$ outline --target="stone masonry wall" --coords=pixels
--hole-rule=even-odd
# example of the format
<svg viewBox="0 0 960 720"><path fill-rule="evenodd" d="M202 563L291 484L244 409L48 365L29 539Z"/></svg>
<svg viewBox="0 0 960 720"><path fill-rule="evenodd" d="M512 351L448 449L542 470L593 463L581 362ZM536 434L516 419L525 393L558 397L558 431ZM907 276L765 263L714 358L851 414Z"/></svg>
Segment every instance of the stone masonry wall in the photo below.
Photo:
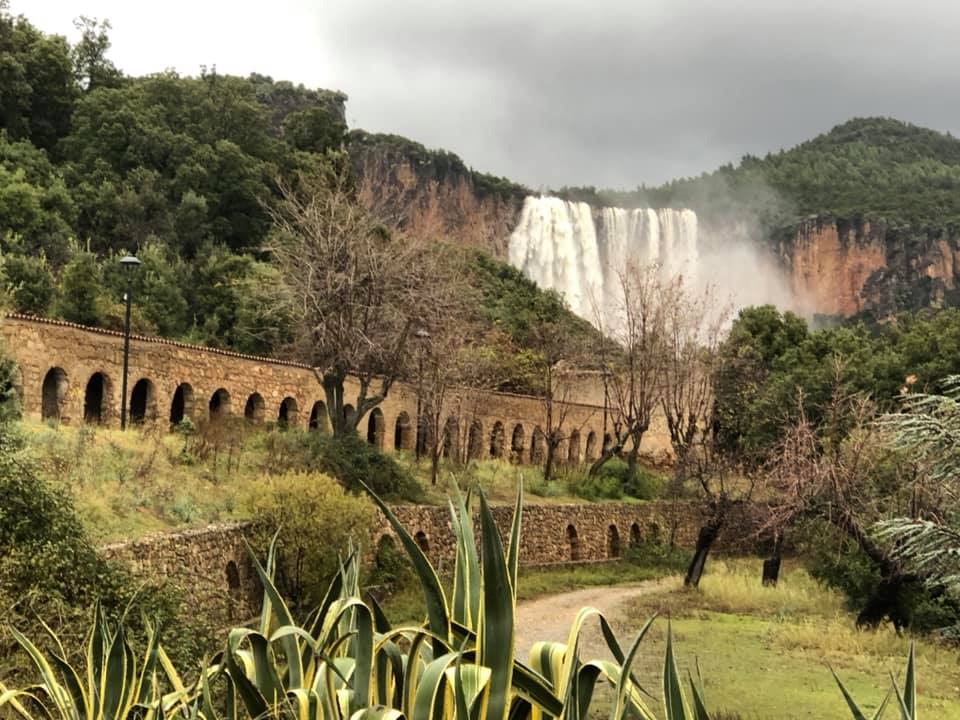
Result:
<svg viewBox="0 0 960 720"><path fill-rule="evenodd" d="M326 428L326 409L323 390L312 368L298 363L250 356L146 336L131 336L128 381L128 403L133 421L166 423L186 417L198 421L214 415L244 417L255 423L277 421L283 413L288 426ZM123 334L22 315L9 315L0 322L0 334L19 369L18 389L25 416L65 423L93 422L118 426L121 403ZM499 456L521 462L537 461L544 450L544 442L534 443L538 427L544 423L544 406L538 398L500 393L453 395L446 410L454 446L476 459ZM414 449L417 399L415 386L397 382L384 402L361 421L358 431L383 450ZM603 445L604 407L580 402L570 403L565 426L571 435L557 451L562 461L579 462L597 457ZM660 425L645 438L645 449L652 452L668 445ZM133 401L138 392L142 406L134 413ZM356 395L356 387L347 386L347 396Z"/></svg>
<svg viewBox="0 0 960 720"><path fill-rule="evenodd" d="M675 543L684 548L693 548L700 520L694 507L664 503L599 503L585 504L525 505L522 517L520 563L528 567L613 561L637 543L658 539L666 541L675 525ZM189 602L202 610L211 621L224 626L245 621L258 613L262 590L244 546L243 536L248 526L243 524L209 526L178 533L152 536L134 542L113 544L102 549L105 555L151 577L164 577L182 588ZM394 513L440 571L450 570L456 553L448 509L434 506L394 506ZM368 559L374 559L376 550L384 541L399 546L386 518L379 514L365 546ZM740 521L730 524L718 541L718 550L741 550L751 531ZM506 544L512 517L512 506L493 507L494 519Z"/></svg>

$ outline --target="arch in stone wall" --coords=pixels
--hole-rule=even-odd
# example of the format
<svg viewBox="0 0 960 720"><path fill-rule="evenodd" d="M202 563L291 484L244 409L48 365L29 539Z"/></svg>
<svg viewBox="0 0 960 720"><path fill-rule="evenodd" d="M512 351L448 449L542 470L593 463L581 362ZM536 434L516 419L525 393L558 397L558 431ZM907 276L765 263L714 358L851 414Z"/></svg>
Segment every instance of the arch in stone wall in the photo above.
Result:
<svg viewBox="0 0 960 720"><path fill-rule="evenodd" d="M576 528L573 524L568 524L565 534L569 552L569 560L575 562L580 560L580 550L578 534Z"/></svg>
<svg viewBox="0 0 960 720"><path fill-rule="evenodd" d="M315 401L312 407L309 422L309 429L322 432L329 432L329 420L326 406L324 401Z"/></svg>
<svg viewBox="0 0 960 720"><path fill-rule="evenodd" d="M230 414L231 400L229 392L224 388L218 388L212 395L209 401L208 406L209 417L212 422L226 418Z"/></svg>
<svg viewBox="0 0 960 720"><path fill-rule="evenodd" d="M68 376L63 368L54 367L49 369L44 378L41 389L41 416L43 420L52 420L59 421L63 418L69 387Z"/></svg>
<svg viewBox="0 0 960 720"><path fill-rule="evenodd" d="M637 522L633 522L630 528L629 547L633 549L640 547L642 543L642 535L640 527Z"/></svg>
<svg viewBox="0 0 960 720"><path fill-rule="evenodd" d="M350 415L354 413L354 405L347 403L342 406L342 416L345 421Z"/></svg>
<svg viewBox="0 0 960 720"><path fill-rule="evenodd" d="M278 426L282 429L290 427L294 427L298 426L299 412L298 402L292 396L288 396L283 399L278 409L277 422Z"/></svg>
<svg viewBox="0 0 960 720"><path fill-rule="evenodd" d="M453 460L459 460L459 420L454 416L448 417L444 426L441 445L441 456Z"/></svg>
<svg viewBox="0 0 960 720"><path fill-rule="evenodd" d="M598 459L597 446L597 435L595 431L590 431L587 437L584 458L586 462L593 462Z"/></svg>
<svg viewBox="0 0 960 720"><path fill-rule="evenodd" d="M106 374L98 371L92 374L86 385L84 397L84 423L99 425L108 422L110 415L110 399L112 395L112 384Z"/></svg>
<svg viewBox="0 0 960 720"><path fill-rule="evenodd" d="M238 568L236 564L232 559L226 564L226 576L228 587L231 592L239 592L241 586L241 582Z"/></svg>
<svg viewBox="0 0 960 720"><path fill-rule="evenodd" d="M10 375L3 389L6 395L11 389L16 396L18 408L18 414L23 412L24 397L23 376L22 371L19 365L14 364L11 369Z"/></svg>
<svg viewBox="0 0 960 720"><path fill-rule="evenodd" d="M133 386L130 396L129 407L129 419L131 424L142 424L155 421L157 417L156 391L154 383L149 378L140 378Z"/></svg>
<svg viewBox="0 0 960 720"><path fill-rule="evenodd" d="M570 434L568 442L568 449L567 462L571 465L577 465L581 462L580 451L580 446L581 442L580 438L580 434L578 430L574 430Z"/></svg>
<svg viewBox="0 0 960 720"><path fill-rule="evenodd" d="M603 440L603 444L602 448L603 452L607 451L612 447L614 442L612 434L608 433L604 433Z"/></svg>
<svg viewBox="0 0 960 720"><path fill-rule="evenodd" d="M181 383L176 388L172 398L169 419L171 425L175 425L186 419L192 419L194 410L194 392L192 386L188 383Z"/></svg>
<svg viewBox="0 0 960 720"><path fill-rule="evenodd" d="M504 453L505 435L504 424L500 421L496 421L491 432L489 454L491 458L498 459L502 458Z"/></svg>
<svg viewBox="0 0 960 720"><path fill-rule="evenodd" d="M398 415L395 422L394 437L394 450L412 451L414 448L414 442L413 429L409 414L405 411L401 411Z"/></svg>
<svg viewBox="0 0 960 720"><path fill-rule="evenodd" d="M607 557L613 559L621 557L621 547L619 531L615 524L610 524L607 530Z"/></svg>
<svg viewBox="0 0 960 720"><path fill-rule="evenodd" d="M369 414L367 426L367 441L379 450L383 451L385 440L385 420L383 412L380 408L374 408Z"/></svg>
<svg viewBox="0 0 960 720"><path fill-rule="evenodd" d="M518 423L514 427L511 439L511 461L519 464L522 462L525 448L524 428L522 424Z"/></svg>
<svg viewBox="0 0 960 720"><path fill-rule="evenodd" d="M530 449L530 460L531 464L536 465L542 464L545 460L546 452L546 438L540 426L536 426L533 431Z"/></svg>
<svg viewBox="0 0 960 720"><path fill-rule="evenodd" d="M249 422L253 424L263 424L265 417L265 401L260 393L254 391L248 398L245 404L244 413L244 418Z"/></svg>
<svg viewBox="0 0 960 720"><path fill-rule="evenodd" d="M484 435L483 426L480 420L475 420L471 423L468 435L467 450L467 460L477 460L482 459L484 447Z"/></svg>
<svg viewBox="0 0 960 720"><path fill-rule="evenodd" d="M376 543L376 550L374 558L375 565L377 569L382 570L387 569L390 564L391 558L397 551L396 544L393 537L388 534L383 534L378 539Z"/></svg>
<svg viewBox="0 0 960 720"><path fill-rule="evenodd" d="M430 546L429 539L426 533L422 530L418 530L415 535L414 539L419 548L426 554L430 552Z"/></svg>

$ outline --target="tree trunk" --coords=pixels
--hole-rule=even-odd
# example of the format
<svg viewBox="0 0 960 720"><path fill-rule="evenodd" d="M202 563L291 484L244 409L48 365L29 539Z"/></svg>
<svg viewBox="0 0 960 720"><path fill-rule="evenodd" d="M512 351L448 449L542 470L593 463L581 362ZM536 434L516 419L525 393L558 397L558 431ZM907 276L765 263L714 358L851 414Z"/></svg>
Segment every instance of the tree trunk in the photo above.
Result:
<svg viewBox="0 0 960 720"><path fill-rule="evenodd" d="M688 587L697 587L704 571L708 555L719 534L722 524L721 520L714 520L700 528L695 551L684 580L684 585Z"/></svg>
<svg viewBox="0 0 960 720"><path fill-rule="evenodd" d="M778 581L781 562L782 533L778 532L775 537L773 551L771 557L763 561L762 578L762 584L765 586L776 586Z"/></svg>
<svg viewBox="0 0 960 720"><path fill-rule="evenodd" d="M552 441L547 441L547 449L544 470L544 482L551 482L552 476L556 446Z"/></svg>

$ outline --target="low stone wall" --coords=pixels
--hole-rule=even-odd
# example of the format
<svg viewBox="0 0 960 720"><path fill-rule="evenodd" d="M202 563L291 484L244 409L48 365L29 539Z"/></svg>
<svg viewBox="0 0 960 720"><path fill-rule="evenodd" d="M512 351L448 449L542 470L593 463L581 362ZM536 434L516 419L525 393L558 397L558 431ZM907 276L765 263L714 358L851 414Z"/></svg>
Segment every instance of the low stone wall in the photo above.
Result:
<svg viewBox="0 0 960 720"><path fill-rule="evenodd" d="M696 506L660 502L643 503L616 503L528 505L523 509L520 560L523 566L604 562L621 557L631 545L646 541L669 539L671 533L679 546L692 548L701 522ZM242 622L255 615L259 608L262 591L243 541L248 524L210 525L177 533L150 536L133 542L112 544L101 549L107 557L127 563L135 572L170 580L185 592L189 600L213 622L224 625ZM455 557L455 547L448 509L441 506L393 506L394 513L439 570L449 569ZM718 550L742 550L750 532L744 519L731 523L718 542ZM367 548L368 558L373 559L381 543L397 542L387 519L380 514L372 526ZM512 517L512 506L493 507L494 519L506 544Z"/></svg>

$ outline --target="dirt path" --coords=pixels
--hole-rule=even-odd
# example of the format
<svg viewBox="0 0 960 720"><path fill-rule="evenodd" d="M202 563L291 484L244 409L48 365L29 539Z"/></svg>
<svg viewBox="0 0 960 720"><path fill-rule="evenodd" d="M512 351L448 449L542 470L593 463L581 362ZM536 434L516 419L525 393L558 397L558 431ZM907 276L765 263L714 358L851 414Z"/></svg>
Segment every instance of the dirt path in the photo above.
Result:
<svg viewBox="0 0 960 720"><path fill-rule="evenodd" d="M616 627L624 620L623 613L624 607L631 599L646 594L674 587L679 582L676 577L643 582L633 585L593 587L521 602L517 605L516 620L516 650L518 658L525 660L532 645L540 640L565 641L576 614L583 606L595 607ZM599 630L599 625L594 619L585 629L581 636L581 656L591 658L610 657Z"/></svg>

